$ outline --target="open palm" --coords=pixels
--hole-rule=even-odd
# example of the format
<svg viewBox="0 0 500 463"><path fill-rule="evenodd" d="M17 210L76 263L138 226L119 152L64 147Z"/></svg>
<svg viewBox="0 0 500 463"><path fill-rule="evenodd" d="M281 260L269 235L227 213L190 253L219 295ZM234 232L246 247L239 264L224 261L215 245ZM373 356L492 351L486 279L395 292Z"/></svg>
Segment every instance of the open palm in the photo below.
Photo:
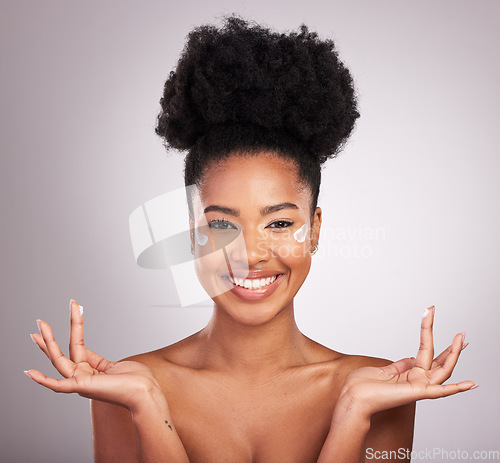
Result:
<svg viewBox="0 0 500 463"><path fill-rule="evenodd" d="M455 336L451 345L434 359L433 336L432 332L435 308L431 307L425 313L421 324L420 347L416 358L405 358L384 367L365 367L354 370L346 377L343 390L367 415L422 399L432 399L447 396L468 390L478 386L472 381L464 381L454 384L442 385L446 380L450 378L462 350L468 345L464 343L464 334L460 333Z"/></svg>
<svg viewBox="0 0 500 463"><path fill-rule="evenodd" d="M139 404L144 395L154 388L160 388L149 366L133 361L125 361L117 362L109 361L92 351L85 348L84 340L83 317L76 302L71 300L70 304L71 316L70 345L70 358L66 357L61 351L53 335L50 325L43 321L39 321L40 334L31 335L34 341L47 356L57 370L65 378L57 379L45 375L39 371L33 369L26 372L34 381L56 392L67 393L77 393L81 396L121 405L132 410Z"/></svg>

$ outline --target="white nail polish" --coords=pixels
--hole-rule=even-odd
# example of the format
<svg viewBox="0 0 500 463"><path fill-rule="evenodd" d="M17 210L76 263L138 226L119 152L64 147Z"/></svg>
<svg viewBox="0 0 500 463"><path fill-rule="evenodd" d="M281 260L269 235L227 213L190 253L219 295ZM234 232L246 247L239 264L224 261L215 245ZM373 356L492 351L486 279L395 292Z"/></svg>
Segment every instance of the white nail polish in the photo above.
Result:
<svg viewBox="0 0 500 463"><path fill-rule="evenodd" d="M429 309L425 309L422 316L422 319L426 317L429 313Z"/></svg>
<svg viewBox="0 0 500 463"><path fill-rule="evenodd" d="M80 315L83 315L83 306L79 305Z"/></svg>

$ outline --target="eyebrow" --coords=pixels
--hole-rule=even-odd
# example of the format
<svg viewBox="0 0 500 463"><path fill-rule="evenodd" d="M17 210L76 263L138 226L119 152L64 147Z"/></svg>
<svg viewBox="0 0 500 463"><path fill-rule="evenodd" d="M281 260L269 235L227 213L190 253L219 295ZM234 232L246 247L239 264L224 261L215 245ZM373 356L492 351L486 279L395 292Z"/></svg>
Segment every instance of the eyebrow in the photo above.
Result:
<svg viewBox="0 0 500 463"><path fill-rule="evenodd" d="M285 202L274 205L262 207L260 210L260 215L268 215L281 210L286 209L300 209L296 204ZM234 216L238 217L240 214L239 210L217 205L210 205L203 210L205 214L212 211L215 211Z"/></svg>

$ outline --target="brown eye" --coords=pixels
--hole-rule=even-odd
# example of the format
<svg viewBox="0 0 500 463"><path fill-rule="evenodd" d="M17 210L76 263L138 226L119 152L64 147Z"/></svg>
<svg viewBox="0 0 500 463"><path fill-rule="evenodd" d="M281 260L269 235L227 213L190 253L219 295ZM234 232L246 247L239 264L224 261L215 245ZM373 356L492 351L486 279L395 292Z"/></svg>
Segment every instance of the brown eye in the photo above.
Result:
<svg viewBox="0 0 500 463"><path fill-rule="evenodd" d="M229 222L225 220L221 220L217 219L218 220L213 220L208 223L209 227L213 229L220 230L237 229L234 225Z"/></svg>
<svg viewBox="0 0 500 463"><path fill-rule="evenodd" d="M269 225L268 227L275 228L287 228L293 225L295 223L290 221L278 220L280 221L276 221ZM275 225L277 226L274 226Z"/></svg>

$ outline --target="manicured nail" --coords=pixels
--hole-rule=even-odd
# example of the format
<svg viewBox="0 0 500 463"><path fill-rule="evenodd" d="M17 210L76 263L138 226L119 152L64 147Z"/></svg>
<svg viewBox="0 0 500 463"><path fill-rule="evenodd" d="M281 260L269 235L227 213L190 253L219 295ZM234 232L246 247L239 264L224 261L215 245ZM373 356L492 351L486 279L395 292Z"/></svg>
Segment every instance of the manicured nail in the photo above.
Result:
<svg viewBox="0 0 500 463"><path fill-rule="evenodd" d="M472 386L469 390L475 389L479 387L479 386L480 385L476 384Z"/></svg>
<svg viewBox="0 0 500 463"><path fill-rule="evenodd" d="M462 349L460 350L464 350L469 344L469 342L466 343L462 345Z"/></svg>
<svg viewBox="0 0 500 463"><path fill-rule="evenodd" d="M83 315L83 306L79 305L80 315Z"/></svg>
<svg viewBox="0 0 500 463"><path fill-rule="evenodd" d="M463 332L462 333L462 344L466 343L465 342L466 331L465 333L465 331Z"/></svg>
<svg viewBox="0 0 500 463"><path fill-rule="evenodd" d="M41 327L41 321L42 320L38 319L36 321L38 329L40 333L41 334L42 334Z"/></svg>
<svg viewBox="0 0 500 463"><path fill-rule="evenodd" d="M33 334L30 334L30 336L33 342L37 345L37 344L33 336Z"/></svg>
<svg viewBox="0 0 500 463"><path fill-rule="evenodd" d="M430 307L424 310L422 317L422 319L426 317L434 307L433 305L432 307Z"/></svg>
<svg viewBox="0 0 500 463"><path fill-rule="evenodd" d="M24 372L28 377L32 378L30 374L29 375L29 370L24 370Z"/></svg>

